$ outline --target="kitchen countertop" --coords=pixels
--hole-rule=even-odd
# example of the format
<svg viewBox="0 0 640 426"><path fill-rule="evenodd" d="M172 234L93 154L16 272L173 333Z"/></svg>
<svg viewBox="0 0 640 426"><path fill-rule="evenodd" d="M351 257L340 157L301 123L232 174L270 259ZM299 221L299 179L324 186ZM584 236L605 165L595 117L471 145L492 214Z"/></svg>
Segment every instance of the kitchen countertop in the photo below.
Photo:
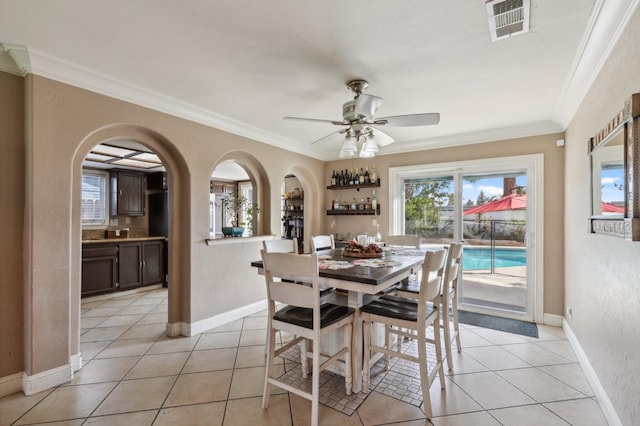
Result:
<svg viewBox="0 0 640 426"><path fill-rule="evenodd" d="M152 237L148 237L128 238L116 238L102 239L82 240L83 245L84 244L107 243L130 242L142 241L161 240L167 240L167 237L159 236Z"/></svg>

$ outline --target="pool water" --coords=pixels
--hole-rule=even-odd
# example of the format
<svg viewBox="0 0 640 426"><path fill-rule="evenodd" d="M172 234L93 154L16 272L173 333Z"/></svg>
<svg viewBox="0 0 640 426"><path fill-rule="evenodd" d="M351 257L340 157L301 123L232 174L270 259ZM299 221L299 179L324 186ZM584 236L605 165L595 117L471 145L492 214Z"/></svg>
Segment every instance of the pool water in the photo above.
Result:
<svg viewBox="0 0 640 426"><path fill-rule="evenodd" d="M473 248L465 247L463 253L463 270L470 271L472 270L491 269L491 248ZM497 268L503 267L526 266L526 250L517 248L494 248L495 258L495 262L494 266Z"/></svg>

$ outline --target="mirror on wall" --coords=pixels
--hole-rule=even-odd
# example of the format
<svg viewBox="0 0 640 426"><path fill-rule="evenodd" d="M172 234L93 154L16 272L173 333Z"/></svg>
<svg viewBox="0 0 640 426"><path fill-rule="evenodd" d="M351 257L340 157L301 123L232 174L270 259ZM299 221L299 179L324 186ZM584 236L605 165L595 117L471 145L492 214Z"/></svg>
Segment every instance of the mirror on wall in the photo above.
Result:
<svg viewBox="0 0 640 426"><path fill-rule="evenodd" d="M638 188L638 178L640 159L640 94L633 94L625 103L624 107L599 133L589 140L589 150L591 165L591 200L590 233L615 236L634 241L640 240L640 192Z"/></svg>
<svg viewBox="0 0 640 426"><path fill-rule="evenodd" d="M624 185L624 128L620 128L620 130L604 143L600 144L591 154L592 180L592 216L601 216L624 218L624 204L625 198Z"/></svg>

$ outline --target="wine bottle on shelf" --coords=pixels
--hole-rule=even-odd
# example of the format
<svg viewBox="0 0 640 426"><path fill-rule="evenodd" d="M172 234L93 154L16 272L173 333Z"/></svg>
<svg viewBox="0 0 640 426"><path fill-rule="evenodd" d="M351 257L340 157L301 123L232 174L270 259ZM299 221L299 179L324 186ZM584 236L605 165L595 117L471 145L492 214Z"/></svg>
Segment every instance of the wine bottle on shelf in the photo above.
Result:
<svg viewBox="0 0 640 426"><path fill-rule="evenodd" d="M364 182L365 184L369 184L370 182L370 175L368 169L368 165L365 169L364 176Z"/></svg>
<svg viewBox="0 0 640 426"><path fill-rule="evenodd" d="M360 184L364 184L365 182L365 176L362 166L360 169L359 178L359 182Z"/></svg>
<svg viewBox="0 0 640 426"><path fill-rule="evenodd" d="M373 165L372 168L372 170L370 174L370 182L374 184L376 184L378 178L375 165Z"/></svg>
<svg viewBox="0 0 640 426"><path fill-rule="evenodd" d="M331 185L334 186L336 185L336 174L335 169L333 169L331 179Z"/></svg>

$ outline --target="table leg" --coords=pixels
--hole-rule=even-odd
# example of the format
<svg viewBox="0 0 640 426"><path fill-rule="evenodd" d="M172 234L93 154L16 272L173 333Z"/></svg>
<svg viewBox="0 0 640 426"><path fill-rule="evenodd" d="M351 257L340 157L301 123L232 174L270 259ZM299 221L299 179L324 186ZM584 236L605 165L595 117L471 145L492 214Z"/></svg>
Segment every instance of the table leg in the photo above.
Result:
<svg viewBox="0 0 640 426"><path fill-rule="evenodd" d="M356 309L353 328L353 335L351 359L352 363L353 384L352 389L354 393L360 392L362 388L363 358L363 339L362 320L360 308L363 304L363 294L355 291L348 291L348 306Z"/></svg>

